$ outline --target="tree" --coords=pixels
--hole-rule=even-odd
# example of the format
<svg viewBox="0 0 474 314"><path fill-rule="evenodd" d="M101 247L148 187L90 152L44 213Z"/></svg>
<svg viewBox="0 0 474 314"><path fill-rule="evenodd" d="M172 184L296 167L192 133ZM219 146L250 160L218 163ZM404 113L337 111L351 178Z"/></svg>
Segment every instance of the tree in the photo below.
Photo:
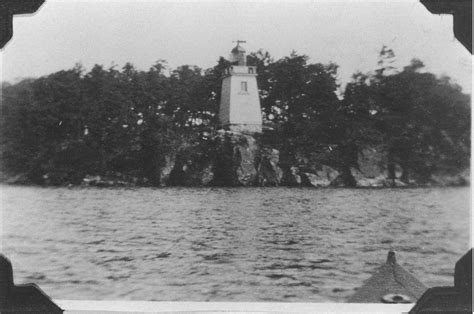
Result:
<svg viewBox="0 0 474 314"><path fill-rule="evenodd" d="M265 73L268 77L266 86L267 90L261 93L267 96L262 101L262 107L268 121L272 122L275 129L273 138L278 139L278 143L272 144L281 150L280 163L285 173L289 175L292 166L297 165L305 167L317 160L321 161L328 152L335 139L333 127L337 117L337 106L339 102L336 92L338 85L336 81L337 73L337 65L331 63L326 65L320 64L308 64L308 57L294 52L290 56L281 59L273 63L269 63Z"/></svg>
<svg viewBox="0 0 474 314"><path fill-rule="evenodd" d="M353 75L352 80L345 88L344 97L340 103L337 112L337 117L335 127L335 144L332 158L336 168L341 169L347 184L352 185L347 182L355 183L350 172L350 168L358 168L358 158L360 153L365 149L371 147L375 147L382 144L382 134L376 127L377 120L375 115L377 112L377 105L373 98L373 87L369 84L370 76L358 72Z"/></svg>
<svg viewBox="0 0 474 314"><path fill-rule="evenodd" d="M55 184L79 183L87 175L96 175L160 185L161 171L170 157L183 147L205 162L229 149L228 143L219 150L199 135L218 126L217 116L223 73L230 63L221 57L213 68L205 70L195 66L184 65L169 71L165 61L159 60L147 71L140 71L128 62L121 69L96 65L87 74L80 65L36 79L27 79L15 84L3 84L2 114L0 118L2 172L8 176L23 174L32 182ZM403 170L402 180L426 181L435 173L455 173L469 167L470 137L470 97L447 77L438 77L425 71L423 63L415 59L400 71L394 67L395 53L385 45L381 51L377 69L372 73L356 73L341 97L338 93L337 64L309 63L309 57L292 52L289 56L274 61L268 52L260 50L249 55L248 64L257 66L259 90L265 124L271 127L260 138L261 145L279 149L280 164L290 185L295 167L302 172L312 172L324 163L339 170L347 185L356 184L350 169L358 166L359 152L375 146L384 148L390 178L395 179L395 164ZM222 184L234 181L225 171L216 177L226 178ZM218 162L228 164L230 160L217 158Z"/></svg>
<svg viewBox="0 0 474 314"><path fill-rule="evenodd" d="M36 80L28 80L12 86L5 90L5 101L3 105L2 137L4 142L4 148L2 158L7 171L26 173L29 178L37 183L43 180L43 175L50 171L59 171L64 173L67 178L74 172L73 168L83 169L86 165L77 153L80 151L87 155L87 150L81 148L83 144L81 137L83 132L82 105L83 94L81 81L82 69L79 65L70 70L58 72ZM68 178L74 181L77 178Z"/></svg>
<svg viewBox="0 0 474 314"><path fill-rule="evenodd" d="M381 141L386 150L388 163L389 178L395 179L395 165L399 164L403 171L401 179L407 182L412 178L419 181L428 181L432 174L441 171L456 172L468 165L470 121L469 96L463 94L460 88L451 82L449 78L438 78L430 73L422 72L424 65L420 60L415 59L400 72L395 70L386 60L395 58L393 51L383 47L379 63L381 67L373 75L363 76L359 75L346 89L344 104L346 109L354 106L363 108L361 117L368 117L367 123L358 129L363 130L362 134L356 135L356 139L362 139L365 135L369 134L367 143L360 143L359 146L372 145Z"/></svg>

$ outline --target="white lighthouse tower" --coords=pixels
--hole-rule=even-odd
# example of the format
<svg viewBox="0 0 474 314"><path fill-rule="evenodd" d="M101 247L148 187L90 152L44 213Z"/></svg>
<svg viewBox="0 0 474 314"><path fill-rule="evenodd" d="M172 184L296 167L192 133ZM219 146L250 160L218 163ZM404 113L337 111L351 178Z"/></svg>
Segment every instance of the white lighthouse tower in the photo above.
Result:
<svg viewBox="0 0 474 314"><path fill-rule="evenodd" d="M222 84L219 117L221 127L228 130L245 133L260 133L262 130L262 119L259 96L256 77L256 66L247 66L245 51L240 44L245 42L239 40L236 47L231 52L231 61L232 65L226 69Z"/></svg>

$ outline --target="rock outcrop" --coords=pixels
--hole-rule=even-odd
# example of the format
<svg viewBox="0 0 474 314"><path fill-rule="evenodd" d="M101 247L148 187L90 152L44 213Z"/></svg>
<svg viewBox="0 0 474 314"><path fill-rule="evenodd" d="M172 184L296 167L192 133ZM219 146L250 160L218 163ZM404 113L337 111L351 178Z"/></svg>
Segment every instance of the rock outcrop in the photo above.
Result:
<svg viewBox="0 0 474 314"><path fill-rule="evenodd" d="M164 158L164 164L160 171L160 186L164 186L169 185L170 176L173 169L175 165L176 159L176 154L177 153L173 152L171 154L167 154Z"/></svg>
<svg viewBox="0 0 474 314"><path fill-rule="evenodd" d="M279 151L273 148L265 148L260 151L260 155L257 166L257 184L260 186L279 186L281 183L283 172L279 165Z"/></svg>
<svg viewBox="0 0 474 314"><path fill-rule="evenodd" d="M321 170L317 170L313 173L306 173L306 175L309 179L312 186L317 187L327 187L331 186L332 182L338 177L340 173L336 170L331 167L326 165L322 165L320 169Z"/></svg>
<svg viewBox="0 0 474 314"><path fill-rule="evenodd" d="M326 155L310 160L301 156L284 156L275 148L262 145L257 138L251 135L237 132L219 130L215 135L202 137L192 143L186 143L165 157L160 173L160 186L286 186L309 187L349 187L374 188L418 186L417 181L406 177L400 165L392 164L389 172L386 152L380 147L367 148L361 151L354 166L337 168L325 163L331 160L331 156ZM467 185L469 181L469 170L459 174L434 174L428 183L422 185L450 186L457 185Z"/></svg>
<svg viewBox="0 0 474 314"><path fill-rule="evenodd" d="M216 134L196 137L182 143L179 147L171 150L165 155L155 159L160 161L152 180L145 175L127 174L116 172L100 175L85 175L71 180L67 172L45 173L38 184L51 185L59 185L78 184L103 187L116 186L220 186L269 186L322 187L355 187L368 188L423 186L457 186L468 185L470 181L470 173L468 169L461 173L436 173L421 181L409 176L400 165L393 163L388 166L386 154L381 146L365 149L358 154L356 161L352 162L352 166L338 165L332 161L338 158L330 153L312 156L311 160L297 154L283 154L276 148L260 143L261 139L248 134L219 130ZM7 176L3 174L3 182L14 184L31 184L25 175Z"/></svg>

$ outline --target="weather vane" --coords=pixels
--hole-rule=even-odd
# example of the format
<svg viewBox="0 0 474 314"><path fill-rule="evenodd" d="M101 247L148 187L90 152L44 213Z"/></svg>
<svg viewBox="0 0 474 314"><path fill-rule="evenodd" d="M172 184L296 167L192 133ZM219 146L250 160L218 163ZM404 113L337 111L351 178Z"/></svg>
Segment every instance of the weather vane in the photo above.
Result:
<svg viewBox="0 0 474 314"><path fill-rule="evenodd" d="M241 43L246 43L246 41L242 40L237 40L232 42L237 42L237 46L238 45Z"/></svg>

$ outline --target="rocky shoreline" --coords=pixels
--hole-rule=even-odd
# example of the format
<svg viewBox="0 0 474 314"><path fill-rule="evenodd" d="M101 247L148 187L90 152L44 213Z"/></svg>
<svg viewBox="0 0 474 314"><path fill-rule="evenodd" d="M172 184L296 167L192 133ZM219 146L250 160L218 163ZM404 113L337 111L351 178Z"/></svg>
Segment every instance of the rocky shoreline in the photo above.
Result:
<svg viewBox="0 0 474 314"><path fill-rule="evenodd" d="M293 163L283 162L278 149L261 145L256 137L246 134L221 130L212 136L208 135L202 136L200 140L194 143L186 143L163 158L159 171L155 176L160 178L159 183L152 183L144 176L136 176L124 175L117 172L104 175L85 175L81 178L75 177L73 181L65 173L47 173L43 175L43 182L39 183L40 186L83 186L106 187L172 186L203 187L219 186L224 187L278 187L276 186L325 188L332 187L370 188L395 188L444 186L468 186L470 182L470 173L469 168L458 174L436 173L427 179L419 180L405 176L399 165L395 165L394 177L390 178L384 154L375 148L365 150L359 154L357 164L352 167L337 168L330 164L330 157L326 156L321 161L293 160ZM24 175L7 176L3 175L2 183L27 185L34 184Z"/></svg>
<svg viewBox="0 0 474 314"><path fill-rule="evenodd" d="M146 178L134 177L124 180L120 175L116 176L86 176L81 183L63 183L61 184L51 183L46 180L41 184L35 183L20 175L7 178L2 180L1 183L9 185L52 187L64 186L71 187L97 187L101 188L126 187L156 187L160 188L175 187L200 187L204 188L209 187L240 187L244 188L257 187L263 187L267 188L278 187L296 187L321 189L342 188L368 189L401 188L399 189L410 188L443 187L463 187L470 186L470 181L462 175L454 176L439 177L438 181L434 181L426 183L420 183L414 182L406 183L397 179L394 181L384 178L369 178L361 182L357 182L357 186L349 186L341 184L321 184L319 180L311 180L315 176L312 174L305 174L309 178L309 183L305 182L301 184L285 185L242 185L228 186L208 184L188 185L167 185L161 184L158 186L151 184Z"/></svg>

